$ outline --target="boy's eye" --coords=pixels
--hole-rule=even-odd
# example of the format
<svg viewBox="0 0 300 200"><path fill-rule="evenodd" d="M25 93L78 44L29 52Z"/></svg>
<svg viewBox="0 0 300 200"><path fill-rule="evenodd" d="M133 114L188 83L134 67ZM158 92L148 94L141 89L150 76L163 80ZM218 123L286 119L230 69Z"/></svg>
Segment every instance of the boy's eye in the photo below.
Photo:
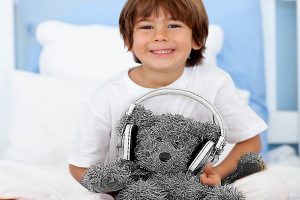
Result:
<svg viewBox="0 0 300 200"><path fill-rule="evenodd" d="M168 28L177 28L182 27L180 25L176 24L170 24L169 23Z"/></svg>
<svg viewBox="0 0 300 200"><path fill-rule="evenodd" d="M144 25L139 27L141 28L139 29L143 29L147 30L152 29L152 26L150 25Z"/></svg>

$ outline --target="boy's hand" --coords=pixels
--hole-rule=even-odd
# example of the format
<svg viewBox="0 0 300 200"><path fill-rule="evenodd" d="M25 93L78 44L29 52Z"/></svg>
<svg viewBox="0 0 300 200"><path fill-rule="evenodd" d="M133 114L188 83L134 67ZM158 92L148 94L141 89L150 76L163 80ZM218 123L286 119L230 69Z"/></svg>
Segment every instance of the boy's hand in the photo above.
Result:
<svg viewBox="0 0 300 200"><path fill-rule="evenodd" d="M205 165L203 173L200 176L200 180L202 184L206 185L215 186L220 184L221 182L221 178L220 176L214 168L212 164L211 163L207 163L209 164Z"/></svg>

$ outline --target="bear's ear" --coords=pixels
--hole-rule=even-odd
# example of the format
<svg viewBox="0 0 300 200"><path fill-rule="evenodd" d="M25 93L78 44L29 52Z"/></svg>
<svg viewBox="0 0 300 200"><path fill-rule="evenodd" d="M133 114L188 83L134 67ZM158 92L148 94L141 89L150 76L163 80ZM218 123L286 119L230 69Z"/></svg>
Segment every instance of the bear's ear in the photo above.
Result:
<svg viewBox="0 0 300 200"><path fill-rule="evenodd" d="M203 135L206 137L204 138L212 141L216 143L217 143L218 140L221 135L221 133L220 126L214 123L210 122L205 122L203 125L204 129L203 131Z"/></svg>
<svg viewBox="0 0 300 200"><path fill-rule="evenodd" d="M205 138L206 137L203 133L205 132L205 128L203 123L199 121L194 121L191 123L190 130L190 137L197 138L198 142L202 142Z"/></svg>
<svg viewBox="0 0 300 200"><path fill-rule="evenodd" d="M134 109L131 115L132 122L138 126L139 128L140 129L153 126L154 124L157 120L157 116L153 114L153 112L144 108L145 107L141 105L137 105Z"/></svg>
<svg viewBox="0 0 300 200"><path fill-rule="evenodd" d="M146 110L142 105L137 105L132 112L129 118L128 117L126 114L123 115L119 121L119 122L116 128L119 135L122 135L123 127L124 129L125 125L129 123L134 124L138 126L138 129L142 129L146 127L150 127L154 125L155 121L157 121L157 116L153 114L150 110Z"/></svg>

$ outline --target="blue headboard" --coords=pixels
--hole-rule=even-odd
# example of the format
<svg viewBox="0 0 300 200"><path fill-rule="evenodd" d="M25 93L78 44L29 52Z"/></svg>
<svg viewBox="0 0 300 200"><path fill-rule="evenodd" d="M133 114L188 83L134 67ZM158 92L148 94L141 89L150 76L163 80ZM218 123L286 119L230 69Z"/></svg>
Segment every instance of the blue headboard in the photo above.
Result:
<svg viewBox="0 0 300 200"><path fill-rule="evenodd" d="M263 50L262 29L260 5L260 0L204 0L211 24L220 24L224 32L224 46L222 51L218 57L218 62L219 66L229 72L239 88L250 90L251 94L250 105L266 122L268 119L268 114L265 97L266 93L265 88L264 59ZM71 2L66 0L52 0L50 4L46 1L23 0L17 1L16 10L18 14L17 17L17 41L22 41L18 43L17 50L19 54L17 64L20 69L31 71L38 72L38 58L40 51L40 47L34 37L34 30L39 23L45 20L60 20L77 24L90 24L97 23L116 26L118 23L118 19L120 11L126 0L103 1L95 0L75 0ZM267 149L267 137L264 132L263 137L264 148L263 152L265 153Z"/></svg>

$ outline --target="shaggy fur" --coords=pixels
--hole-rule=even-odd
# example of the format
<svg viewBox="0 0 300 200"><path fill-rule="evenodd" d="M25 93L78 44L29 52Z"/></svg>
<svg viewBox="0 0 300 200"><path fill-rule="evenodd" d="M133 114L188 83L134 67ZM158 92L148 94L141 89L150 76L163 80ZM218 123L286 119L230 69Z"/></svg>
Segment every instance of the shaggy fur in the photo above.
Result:
<svg viewBox="0 0 300 200"><path fill-rule="evenodd" d="M194 174L188 171L188 166L192 158L191 156L197 145L206 140L210 140L216 143L220 135L220 127L210 121L204 123L178 115L169 114L155 115L150 111L141 106L137 106L128 120L126 115L121 119L117 130L121 139L123 136L123 128L127 122L134 123L139 127L137 135L136 145L134 149L134 157L133 161L127 161L119 158L115 161L111 163L98 163L90 167L81 181L82 185L91 191L96 192L111 192L116 195L116 199L125 200L155 199L184 200L196 200L200 199L209 200L244 200L244 195L235 188L227 184L234 182L237 179L262 170L266 167L263 161L257 154L251 153L243 156L240 161L235 171L223 180L221 185L214 187L202 185L199 180L199 174ZM162 158L167 157L167 159Z"/></svg>

